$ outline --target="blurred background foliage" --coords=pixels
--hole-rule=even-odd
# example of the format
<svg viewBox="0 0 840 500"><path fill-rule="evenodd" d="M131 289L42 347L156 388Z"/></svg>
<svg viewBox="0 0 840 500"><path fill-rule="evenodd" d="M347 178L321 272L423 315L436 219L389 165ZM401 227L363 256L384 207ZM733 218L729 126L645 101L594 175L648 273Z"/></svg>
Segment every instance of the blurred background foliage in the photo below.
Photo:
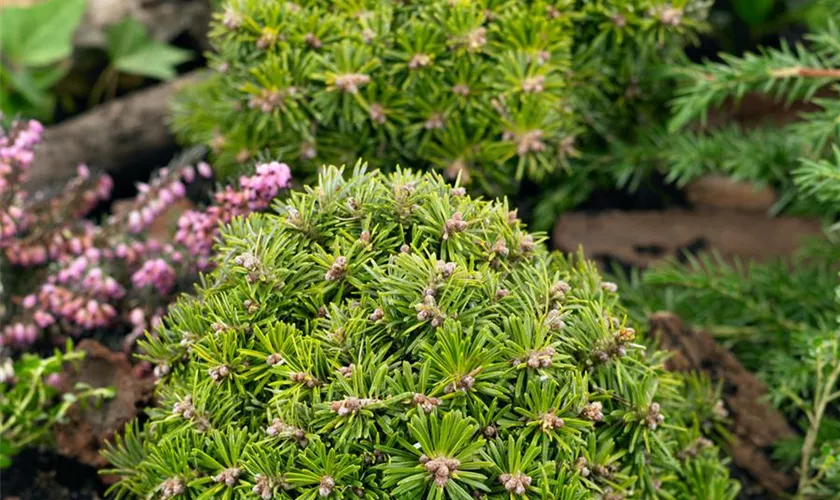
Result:
<svg viewBox="0 0 840 500"><path fill-rule="evenodd" d="M116 96L159 81L173 79L186 62L197 59L194 52L152 39L144 25L130 16L105 28L105 43L101 46L82 45L73 37L82 25L86 10L92 7L87 0L5 0L0 3L0 111L8 118L18 115L36 119L48 124L79 113Z"/></svg>

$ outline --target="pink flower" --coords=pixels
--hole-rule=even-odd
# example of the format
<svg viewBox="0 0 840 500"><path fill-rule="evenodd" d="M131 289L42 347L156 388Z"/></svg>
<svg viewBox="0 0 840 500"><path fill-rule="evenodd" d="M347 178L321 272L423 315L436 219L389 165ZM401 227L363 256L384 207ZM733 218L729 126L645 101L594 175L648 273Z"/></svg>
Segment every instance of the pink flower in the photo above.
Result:
<svg viewBox="0 0 840 500"><path fill-rule="evenodd" d="M197 166L198 171L199 175L205 178L212 178L212 170L209 164L205 162L200 162Z"/></svg>
<svg viewBox="0 0 840 500"><path fill-rule="evenodd" d="M129 316L129 320L133 326L137 327L145 324L145 313L142 308L137 307L131 311Z"/></svg>
<svg viewBox="0 0 840 500"><path fill-rule="evenodd" d="M128 222L128 228L130 232L137 233L142 230L142 221L140 213L137 211L133 211L129 213Z"/></svg>
<svg viewBox="0 0 840 500"><path fill-rule="evenodd" d="M25 308L29 309L33 308L36 304L37 300L36 296L33 294L29 294L31 295L26 296L23 301L22 304Z"/></svg>
<svg viewBox="0 0 840 500"><path fill-rule="evenodd" d="M186 166L182 171L182 177L186 183L191 183L194 181L196 173L195 168L191 166Z"/></svg>
<svg viewBox="0 0 840 500"><path fill-rule="evenodd" d="M240 178L240 183L251 210L259 210L267 208L272 200L278 195L281 190L289 186L291 179L291 173L289 167L285 163L271 162L272 163L258 165L256 175L249 177L244 177Z"/></svg>
<svg viewBox="0 0 840 500"><path fill-rule="evenodd" d="M184 197L186 193L186 189L183 183L179 182L180 181L176 181L172 183L171 188L172 193L178 198Z"/></svg>
<svg viewBox="0 0 840 500"><path fill-rule="evenodd" d="M34 134L38 135L38 140L40 140L40 136L43 132L44 129L42 124L35 120L30 120L28 123L29 131Z"/></svg>
<svg viewBox="0 0 840 500"><path fill-rule="evenodd" d="M290 169L286 164L275 162L258 165L255 176L242 176L239 181L241 190L237 191L229 185L215 195L215 204L202 212L193 210L185 212L178 221L178 228L174 240L185 247L190 255L196 261L198 269L208 269L211 261L209 257L220 226L231 221L233 217L268 208L272 200L278 196L281 190L289 186L291 179ZM199 163L199 171L202 175L209 174L209 165Z"/></svg>
<svg viewBox="0 0 840 500"><path fill-rule="evenodd" d="M134 273L131 278L132 282L136 287L141 288L147 286L154 286L159 293L164 294L169 293L174 286L177 278L175 271L164 259L156 258L145 262L139 271Z"/></svg>
<svg viewBox="0 0 840 500"><path fill-rule="evenodd" d="M56 389L60 389L62 382L62 378L60 374L56 373L52 373L45 378L45 383L50 386Z"/></svg>
<svg viewBox="0 0 840 500"><path fill-rule="evenodd" d="M18 346L20 347L30 345L36 341L37 337L38 331L35 325L31 324L16 323L3 328L3 337L0 337L0 344L11 346Z"/></svg>
<svg viewBox="0 0 840 500"><path fill-rule="evenodd" d="M50 314L46 312L41 310L37 310L33 315L33 319L39 328L43 329L55 323L55 318Z"/></svg>
<svg viewBox="0 0 840 500"><path fill-rule="evenodd" d="M187 185L199 177L212 179L213 171L207 163L160 170L150 182L138 185L138 194L127 210L109 218L103 227L82 218L101 200L110 197L114 182L106 175L93 174L86 165L78 165L76 177L68 183L64 191L50 198L35 194L30 197L22 189L32 158L32 149L40 140L43 128L36 121L14 126L8 134L0 128L0 250L17 266L41 265L50 260L55 262L34 294L27 295L13 311L18 316L0 330L0 343L22 347L34 341L44 328L78 335L89 329L108 326L118 319L132 323L135 331L160 324L181 269L209 269L213 263L212 252L220 227L238 216L265 209L292 182L288 165L276 162L258 164L254 175L241 177L238 188L229 186L215 194L213 204L204 210L186 211L179 220L174 246L140 234L170 205L186 195ZM143 293L144 308L134 308L127 314L122 308L137 299L121 302L133 290ZM117 278L128 275L128 283L121 283ZM147 293L150 286L155 293Z"/></svg>

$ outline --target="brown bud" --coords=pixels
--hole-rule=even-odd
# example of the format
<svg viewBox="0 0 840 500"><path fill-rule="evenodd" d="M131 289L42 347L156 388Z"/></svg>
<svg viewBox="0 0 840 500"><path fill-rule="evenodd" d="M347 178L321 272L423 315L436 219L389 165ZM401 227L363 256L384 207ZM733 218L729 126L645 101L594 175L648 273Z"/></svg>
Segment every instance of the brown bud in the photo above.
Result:
<svg viewBox="0 0 840 500"><path fill-rule="evenodd" d="M375 322L381 320L384 316L384 311L380 308L376 308L373 312L369 317L370 320Z"/></svg>

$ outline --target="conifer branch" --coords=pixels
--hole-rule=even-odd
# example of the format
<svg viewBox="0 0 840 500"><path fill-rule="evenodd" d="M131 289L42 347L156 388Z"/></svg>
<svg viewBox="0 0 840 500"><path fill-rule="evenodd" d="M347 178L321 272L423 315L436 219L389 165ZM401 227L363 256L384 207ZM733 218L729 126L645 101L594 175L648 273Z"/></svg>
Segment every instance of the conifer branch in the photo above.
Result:
<svg viewBox="0 0 840 500"><path fill-rule="evenodd" d="M829 79L840 79L840 69L826 68L812 68L792 67L790 68L783 68L774 70L770 72L770 76L774 78L788 78L795 77Z"/></svg>
<svg viewBox="0 0 840 500"><path fill-rule="evenodd" d="M817 92L840 78L840 54L831 36L837 33L837 18L833 18L816 33L808 36L815 50L811 50L803 45L784 42L779 49L765 49L739 57L722 53L720 63L702 63L674 69L669 73L683 83L672 103L673 116L668 128L673 131L683 127L696 117L705 120L709 108L722 105L726 99L732 99L737 103L747 92L759 92L770 95L779 101L790 103L796 100L811 100Z"/></svg>

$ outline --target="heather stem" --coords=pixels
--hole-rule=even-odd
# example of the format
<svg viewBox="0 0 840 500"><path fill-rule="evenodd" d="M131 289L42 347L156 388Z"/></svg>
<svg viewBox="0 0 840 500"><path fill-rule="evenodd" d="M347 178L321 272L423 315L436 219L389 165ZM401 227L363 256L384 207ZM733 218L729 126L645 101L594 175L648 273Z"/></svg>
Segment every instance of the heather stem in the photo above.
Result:
<svg viewBox="0 0 840 500"><path fill-rule="evenodd" d="M818 355L817 364L817 380L814 404L814 411L807 414L810 424L803 445L800 467L800 476L796 499L805 498L806 489L818 481L820 476L810 477L810 462L824 413L830 401L836 398L837 394L832 392L840 375L840 360L835 359L833 369L827 378L823 381L823 370L825 366L822 359Z"/></svg>
<svg viewBox="0 0 840 500"><path fill-rule="evenodd" d="M46 368L46 364L42 362L35 371L35 375L31 378L31 382L28 393L21 402L17 405L18 409L24 409L28 407L32 399L36 395L39 384ZM0 434L2 434L13 426L16 423L18 415L22 412L19 411L7 421L0 423ZM81 359L85 354L78 352L64 354L64 360L68 361Z"/></svg>

